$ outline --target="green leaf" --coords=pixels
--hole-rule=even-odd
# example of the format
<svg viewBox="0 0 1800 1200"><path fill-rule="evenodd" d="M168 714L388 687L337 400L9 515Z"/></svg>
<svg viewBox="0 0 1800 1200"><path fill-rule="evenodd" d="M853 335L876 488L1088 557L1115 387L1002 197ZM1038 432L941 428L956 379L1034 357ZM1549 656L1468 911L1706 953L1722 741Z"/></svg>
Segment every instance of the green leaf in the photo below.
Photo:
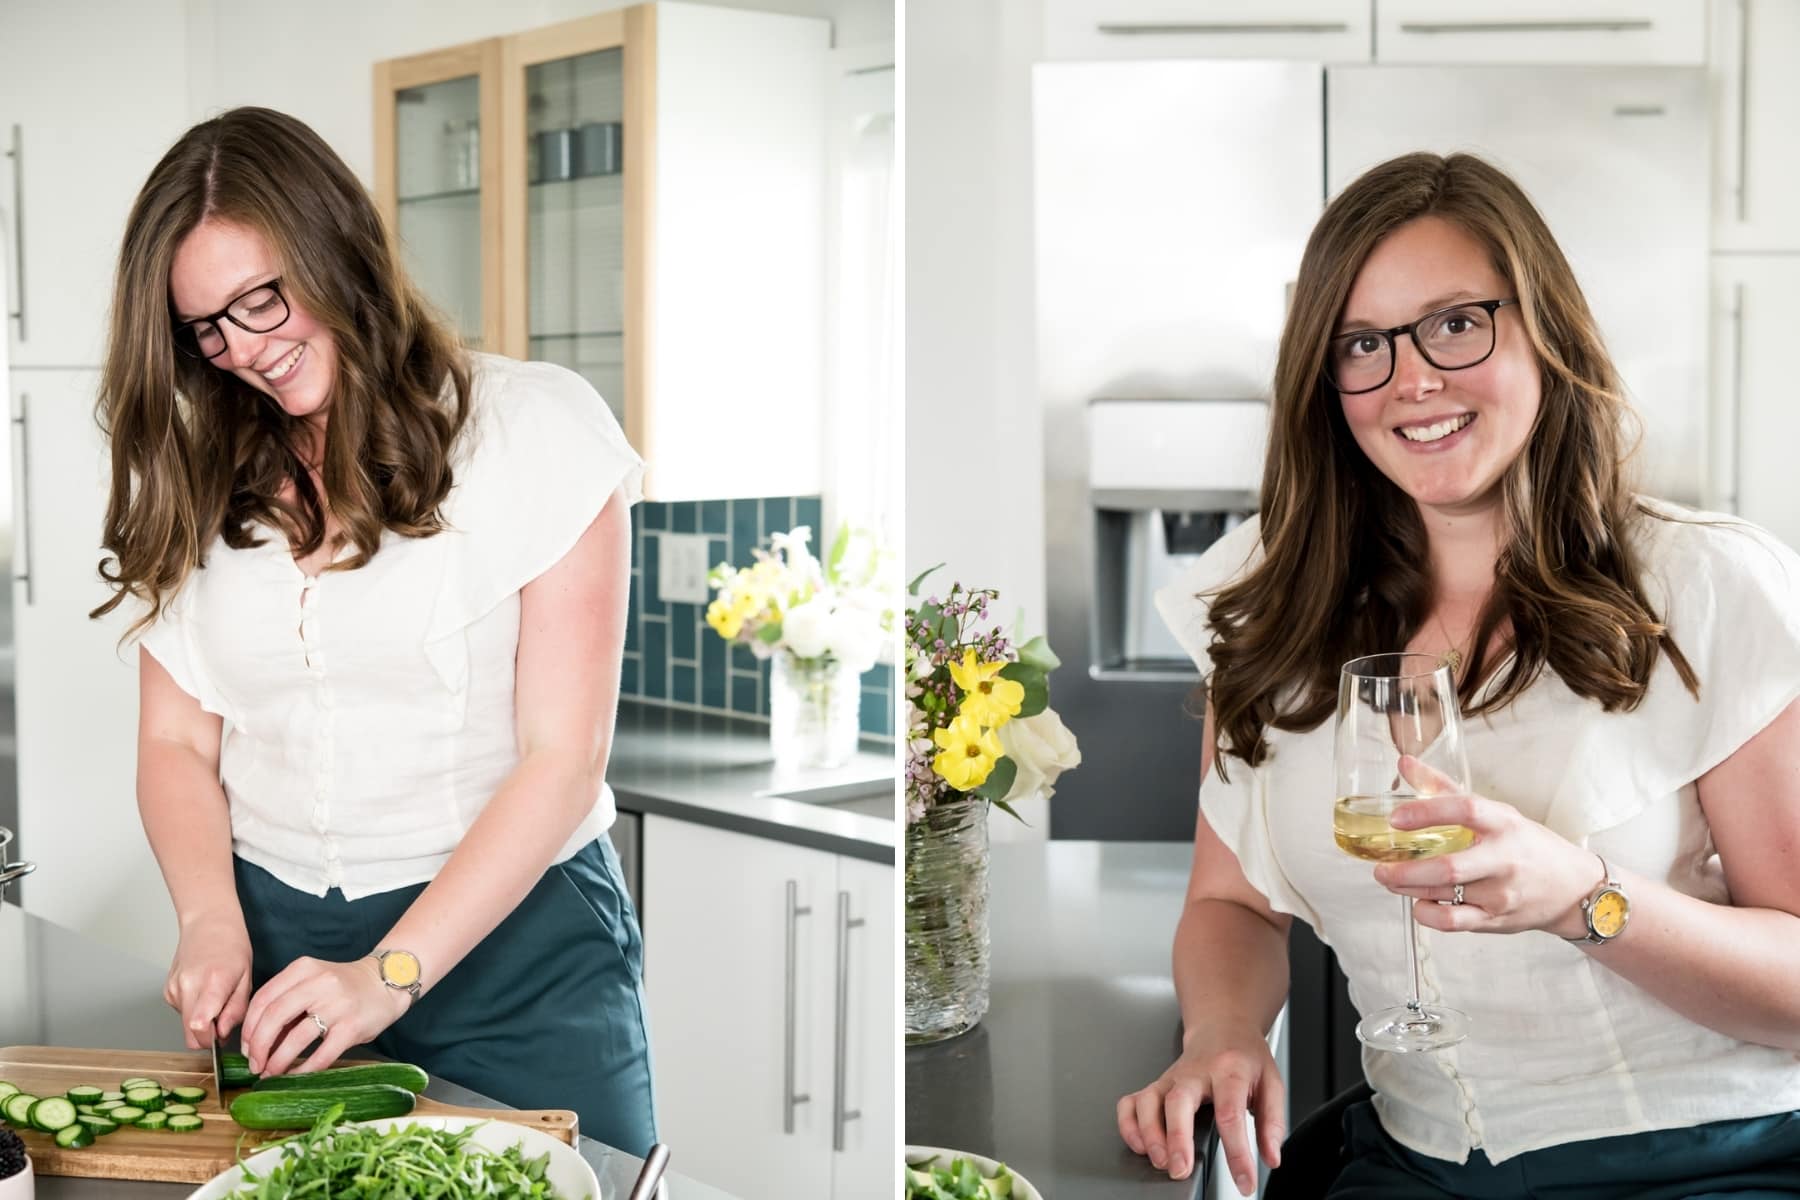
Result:
<svg viewBox="0 0 1800 1200"><path fill-rule="evenodd" d="M1021 823L1029 827L1029 823L1024 821L1021 815L1013 808L1011 804L1003 800L994 800L993 804L1010 815Z"/></svg>
<svg viewBox="0 0 1800 1200"><path fill-rule="evenodd" d="M926 603L916 610L916 619L928 629L935 631L938 627L942 614L941 605Z"/></svg>
<svg viewBox="0 0 1800 1200"><path fill-rule="evenodd" d="M909 582L907 590L909 595L917 595L919 586L925 578L946 564L940 562L922 572Z"/></svg>
<svg viewBox="0 0 1800 1200"><path fill-rule="evenodd" d="M1054 670L1061 665L1060 659L1055 655L1044 636L1040 635L1031 639L1017 649L1020 663L1036 667L1047 673Z"/></svg>
<svg viewBox="0 0 1800 1200"><path fill-rule="evenodd" d="M1034 716L1044 711L1048 706L1048 681L1046 672L1038 667L1022 662L1009 663L999 672L1000 677L1020 683L1024 688L1025 693L1020 712L1015 717L1022 718Z"/></svg>
<svg viewBox="0 0 1800 1200"><path fill-rule="evenodd" d="M841 525L827 559L827 577L835 582L838 577L838 570L851 540L851 528L846 521Z"/></svg>
<svg viewBox="0 0 1800 1200"><path fill-rule="evenodd" d="M1010 790L1017 776L1017 764L1007 756L998 759L986 780L980 786L973 790L972 794L994 802L999 802Z"/></svg>
<svg viewBox="0 0 1800 1200"><path fill-rule="evenodd" d="M782 633L782 627L780 621L774 621L760 627L756 635L759 640L765 643L772 644L776 643L780 640Z"/></svg>

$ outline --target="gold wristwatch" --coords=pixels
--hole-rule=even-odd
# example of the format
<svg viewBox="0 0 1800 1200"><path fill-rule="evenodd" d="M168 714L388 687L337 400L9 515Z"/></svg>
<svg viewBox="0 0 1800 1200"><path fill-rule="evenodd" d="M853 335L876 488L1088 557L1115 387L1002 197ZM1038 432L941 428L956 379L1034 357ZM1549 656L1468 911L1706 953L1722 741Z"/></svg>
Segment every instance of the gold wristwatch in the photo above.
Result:
<svg viewBox="0 0 1800 1200"><path fill-rule="evenodd" d="M415 955L401 948L375 951L367 956L377 961L379 978L390 989L405 991L416 1001L421 991L421 969L419 961Z"/></svg>
<svg viewBox="0 0 1800 1200"><path fill-rule="evenodd" d="M1630 919L1630 900L1614 878L1604 859L1600 858L1603 880L1580 904L1588 932L1586 936L1566 940L1596 944L1604 944L1620 936Z"/></svg>

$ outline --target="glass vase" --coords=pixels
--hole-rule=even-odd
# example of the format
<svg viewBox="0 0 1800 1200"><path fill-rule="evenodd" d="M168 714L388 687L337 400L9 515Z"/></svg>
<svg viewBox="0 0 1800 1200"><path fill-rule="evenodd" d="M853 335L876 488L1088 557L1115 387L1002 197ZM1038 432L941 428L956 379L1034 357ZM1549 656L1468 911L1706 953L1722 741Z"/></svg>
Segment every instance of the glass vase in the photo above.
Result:
<svg viewBox="0 0 1800 1200"><path fill-rule="evenodd" d="M856 749L859 727L860 677L851 665L830 661L800 659L785 653L777 653L772 661L770 707L772 747L777 769L837 767L849 761Z"/></svg>
<svg viewBox="0 0 1800 1200"><path fill-rule="evenodd" d="M905 828L905 1015L907 1044L933 1043L975 1028L988 1009L990 980L988 910L988 801L963 795L950 797L928 808L923 817Z"/></svg>

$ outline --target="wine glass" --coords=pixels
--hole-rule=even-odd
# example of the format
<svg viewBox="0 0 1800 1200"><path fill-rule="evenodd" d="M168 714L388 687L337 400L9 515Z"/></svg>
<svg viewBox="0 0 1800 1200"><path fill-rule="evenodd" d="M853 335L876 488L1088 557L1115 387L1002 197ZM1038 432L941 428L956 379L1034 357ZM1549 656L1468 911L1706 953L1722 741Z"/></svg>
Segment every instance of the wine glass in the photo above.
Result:
<svg viewBox="0 0 1800 1200"><path fill-rule="evenodd" d="M1464 849L1473 843L1473 831L1459 824L1396 831L1388 817L1397 805L1422 795L1399 772L1399 757L1413 755L1449 778L1457 789L1467 792L1471 785L1451 664L1436 656L1416 653L1382 653L1354 659L1342 667L1336 721L1336 799L1333 821L1334 839L1344 852L1372 862L1410 861ZM1466 1038L1470 1022L1463 1012L1439 1004L1427 1005L1421 1002L1412 897L1401 897L1411 991L1407 1002L1370 1013L1357 1026L1358 1039L1374 1049L1397 1052L1430 1051L1453 1045Z"/></svg>

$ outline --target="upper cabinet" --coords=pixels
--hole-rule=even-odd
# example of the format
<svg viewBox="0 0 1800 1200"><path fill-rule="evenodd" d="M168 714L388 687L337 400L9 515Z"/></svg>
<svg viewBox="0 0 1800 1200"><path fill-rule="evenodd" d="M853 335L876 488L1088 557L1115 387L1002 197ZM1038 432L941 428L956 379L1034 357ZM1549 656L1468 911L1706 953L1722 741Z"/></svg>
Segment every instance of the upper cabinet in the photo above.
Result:
<svg viewBox="0 0 1800 1200"><path fill-rule="evenodd" d="M1375 61L1387 63L1702 65L1706 59L1706 0L1467 0L1451 5L1439 0L1379 0Z"/></svg>
<svg viewBox="0 0 1800 1200"><path fill-rule="evenodd" d="M664 501L820 491L823 464L824 260L828 23L823 20L660 1L377 65L375 69L376 191L416 278L474 345L519 358L556 362L583 374L609 403L649 465L647 496Z"/></svg>
<svg viewBox="0 0 1800 1200"><path fill-rule="evenodd" d="M187 42L184 5L177 0L95 0L74 17L71 6L51 0L5 0L0 5L0 164L0 270L4 270L5 322L12 367L78 368L100 365L104 351L120 242L133 199L185 121Z"/></svg>
<svg viewBox="0 0 1800 1200"><path fill-rule="evenodd" d="M1714 0L1712 18L1714 146L1713 243L1715 251L1800 251L1800 137L1800 75L1793 70L1794 49L1800 46L1800 5L1788 0Z"/></svg>
<svg viewBox="0 0 1800 1200"><path fill-rule="evenodd" d="M1143 58L1237 58L1306 60L1329 62L1369 62L1371 54L1371 5L1365 0L1044 0L1044 58L1051 60Z"/></svg>

